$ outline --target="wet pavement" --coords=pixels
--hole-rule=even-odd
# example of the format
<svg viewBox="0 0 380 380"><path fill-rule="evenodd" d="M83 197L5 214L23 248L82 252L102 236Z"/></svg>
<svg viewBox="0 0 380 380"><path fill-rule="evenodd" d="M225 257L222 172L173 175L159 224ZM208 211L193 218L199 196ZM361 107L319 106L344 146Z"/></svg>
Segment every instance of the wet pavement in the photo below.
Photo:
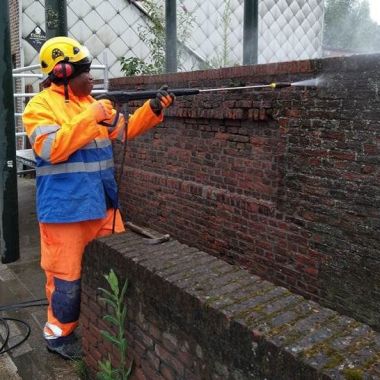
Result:
<svg viewBox="0 0 380 380"><path fill-rule="evenodd" d="M45 322L46 306L35 306L21 309L0 311L0 318L8 317L17 319L23 322L8 321L8 326L10 331L9 346L16 344L26 335L27 328L22 322L26 323L31 329L30 335L25 342L7 352L0 355L0 379L15 380L53 380L57 379L68 380L79 380L80 364L62 359L57 355L47 352L42 334L42 328ZM45 276L40 267L40 249L38 225L35 212L35 179L18 178L19 220L20 248L20 260L10 264L0 264L0 308L28 301L45 300ZM3 323L0 323L0 335L4 338L6 330Z"/></svg>

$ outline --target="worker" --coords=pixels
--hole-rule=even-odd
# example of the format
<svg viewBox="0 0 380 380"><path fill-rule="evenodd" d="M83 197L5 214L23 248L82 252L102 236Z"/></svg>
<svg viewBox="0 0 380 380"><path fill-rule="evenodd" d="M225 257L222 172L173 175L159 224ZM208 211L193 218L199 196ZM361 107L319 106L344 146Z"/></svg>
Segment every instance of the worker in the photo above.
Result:
<svg viewBox="0 0 380 380"><path fill-rule="evenodd" d="M96 238L125 230L118 207L118 192L114 174L114 167L111 140L131 139L147 131L163 121L163 110L173 103L175 95L167 93L165 85L158 90L156 97L147 101L128 118L128 127L124 115L115 110L111 101L107 99L96 100L90 95L93 88L93 78L90 73L92 59L88 50L74 39L66 37L54 37L45 42L41 48L39 56L42 72L48 75L48 86L30 100L23 114L23 122L36 158L36 203L41 239L41 266L46 275L46 293L48 301L47 321L42 331L49 351L56 353L67 359L79 358L82 354L80 340L74 331L78 325L80 306L81 278L81 264L85 246Z"/></svg>

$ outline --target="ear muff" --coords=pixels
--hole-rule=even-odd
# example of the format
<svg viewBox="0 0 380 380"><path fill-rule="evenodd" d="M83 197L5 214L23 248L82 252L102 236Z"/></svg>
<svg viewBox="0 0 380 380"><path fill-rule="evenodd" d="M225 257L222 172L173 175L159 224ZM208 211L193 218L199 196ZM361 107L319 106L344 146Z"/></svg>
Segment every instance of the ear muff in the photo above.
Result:
<svg viewBox="0 0 380 380"><path fill-rule="evenodd" d="M67 79L71 77L74 72L74 68L72 64L68 62L64 62L64 61L56 64L53 69L52 73L56 79Z"/></svg>

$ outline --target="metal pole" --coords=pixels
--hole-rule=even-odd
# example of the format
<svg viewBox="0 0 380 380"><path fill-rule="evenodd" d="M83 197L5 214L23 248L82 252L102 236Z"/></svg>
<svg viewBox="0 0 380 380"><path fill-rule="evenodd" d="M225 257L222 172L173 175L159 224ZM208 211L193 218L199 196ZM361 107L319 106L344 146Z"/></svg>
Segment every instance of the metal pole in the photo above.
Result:
<svg viewBox="0 0 380 380"><path fill-rule="evenodd" d="M66 0L45 0L45 21L46 35L46 39L59 36L68 36L67 25L67 4Z"/></svg>
<svg viewBox="0 0 380 380"><path fill-rule="evenodd" d="M244 19L243 42L243 65L252 64L257 64L258 60L258 0L244 0Z"/></svg>
<svg viewBox="0 0 380 380"><path fill-rule="evenodd" d="M166 30L166 47L165 72L177 72L177 36L176 7L176 0L165 0L165 8Z"/></svg>
<svg viewBox="0 0 380 380"><path fill-rule="evenodd" d="M19 259L19 240L18 217L18 201L16 159L15 131L13 87L10 36L9 11L7 0L0 0L1 9L0 16L0 113L0 211L1 215L0 226L0 243L1 259L2 263L8 263L13 262Z"/></svg>

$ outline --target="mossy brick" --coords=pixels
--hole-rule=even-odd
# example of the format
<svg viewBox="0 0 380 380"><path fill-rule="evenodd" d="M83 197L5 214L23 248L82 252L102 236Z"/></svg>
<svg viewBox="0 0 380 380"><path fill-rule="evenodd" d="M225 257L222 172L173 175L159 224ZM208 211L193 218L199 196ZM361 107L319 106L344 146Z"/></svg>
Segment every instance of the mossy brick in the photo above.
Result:
<svg viewBox="0 0 380 380"><path fill-rule="evenodd" d="M214 262L209 262L207 266L202 266L204 267L198 270L198 275L192 278L187 279L186 281L188 288L188 290L192 289L194 293L200 294L204 292L208 292L209 287L209 283L213 281L213 279L220 277L221 273L221 270L231 271L233 269L225 267L224 263L219 260L215 260Z"/></svg>
<svg viewBox="0 0 380 380"><path fill-rule="evenodd" d="M212 256L202 256L194 260L196 261L191 260L179 266L181 269L173 273L168 274L168 272L164 273L165 278L172 283L178 285L176 286L182 287L181 285L182 281L187 280L185 279L196 277L198 273L205 265L214 263L217 259Z"/></svg>
<svg viewBox="0 0 380 380"><path fill-rule="evenodd" d="M348 349L354 345L356 341L371 336L372 332L369 326L356 323L358 322L352 322L353 326L349 329L343 333L338 336L330 343L331 347L339 351L343 351Z"/></svg>
<svg viewBox="0 0 380 380"><path fill-rule="evenodd" d="M250 274L244 271L239 270L238 268L231 265L229 268L232 270L227 272L221 273L221 275L217 278L213 279L213 280L209 285L209 291L211 291L211 289L219 289L220 287L225 285L231 282L236 282L247 278L250 282L251 279L253 282L258 278L256 277L251 277Z"/></svg>
<svg viewBox="0 0 380 380"><path fill-rule="evenodd" d="M211 257L213 256L206 257L198 252L195 252L195 256L191 257L187 257L186 259L182 258L175 262L175 265L166 269L159 271L159 275L163 278L170 282L173 282L190 277L196 272L195 268L200 267L205 263L212 262L215 258Z"/></svg>
<svg viewBox="0 0 380 380"><path fill-rule="evenodd" d="M146 260L145 266L146 266L155 270L161 269L160 264L162 262L164 266L170 266L175 265L176 260L188 254L196 251L196 249L192 249L185 245L175 245L168 247L166 247L166 251L161 254L157 256L153 255Z"/></svg>
<svg viewBox="0 0 380 380"><path fill-rule="evenodd" d="M248 326L252 328L259 325L264 323L269 326L276 327L286 322L290 322L290 315L294 315L294 319L296 314L286 314L294 305L296 305L303 301L302 297L293 294L289 295L284 294L283 296L276 300L269 300L268 302L258 306L251 312L243 316L237 317L238 320L242 320Z"/></svg>
<svg viewBox="0 0 380 380"><path fill-rule="evenodd" d="M155 245L143 244L134 247L134 252L130 251L127 253L123 253L124 256L129 258L136 263L151 259L153 255L159 254L159 253L163 252L167 252L167 250L174 247L175 247L176 249L177 245L175 242L168 242L164 244L167 244L168 246L164 248L162 245Z"/></svg>
<svg viewBox="0 0 380 380"><path fill-rule="evenodd" d="M120 235L111 247L107 247L107 239L89 244L88 250L94 249L85 260L84 267L83 289L85 297L83 316L94 317L92 323L85 323L85 337L98 336L95 332L104 322L98 312L91 314L91 308L97 309L92 301L97 299L90 287L100 283L104 286L104 280L99 278L98 272L106 272L113 262L118 264L116 271L132 283L126 298L132 311L128 316L128 331L131 342L130 348L134 355L143 355L136 362L144 365L147 369L144 375L160 378L161 363L166 363L177 378L177 371L183 374L198 374L198 378L211 379L214 375L219 376L215 363L224 363L230 376L234 373L244 379L336 379L344 376L343 369L354 369L375 376L379 337L369 327L300 297L293 295L287 290L227 264L228 270L215 279L216 283L206 281L209 272L216 274L220 268L216 258L203 253L189 254L188 259L178 261L183 264L183 288L155 270L161 259L168 262L173 259L172 250L189 250L187 245L167 245L166 250L153 248L156 256L153 260L147 252L151 252L152 247L136 245L144 259L136 262L114 249L124 250ZM330 345L338 342L339 338L350 334L356 335L350 347L344 346L341 354ZM188 355L185 360L175 357L174 346L186 342ZM207 300L207 283L214 286L209 290L221 301L228 297L229 304L218 303L211 299ZM205 278L198 293L192 291L191 284L197 284L193 277L199 274ZM166 355L154 352L149 361L149 353L159 345L173 355L171 359ZM190 265L194 256L203 258L194 266ZM257 316L248 323L239 316ZM195 354L198 345L203 353L201 358ZM170 330L170 347L164 337ZM125 244L128 247L128 234L124 234ZM240 288L231 287L230 284L240 284ZM99 349L107 347L99 343ZM90 349L88 342L83 347ZM90 365L94 365L94 361L89 360ZM184 278L192 279L188 283ZM347 324L351 329L344 329ZM92 271L91 266L98 269Z"/></svg>
<svg viewBox="0 0 380 380"><path fill-rule="evenodd" d="M333 328L326 327L322 327L312 333L302 337L298 340L292 343L288 346L284 348L294 354L298 354L305 351L309 349L318 343L324 341L330 337L334 334Z"/></svg>
<svg viewBox="0 0 380 380"><path fill-rule="evenodd" d="M176 267L180 267L181 265L185 263L185 264L192 260L196 260L198 258L208 256L210 255L208 255L196 248L186 246L179 250L182 252L182 255L176 256L169 260L174 263ZM159 273L163 275L166 274L166 271L160 271ZM167 272L170 273L170 270Z"/></svg>
<svg viewBox="0 0 380 380"><path fill-rule="evenodd" d="M319 329L328 320L333 317L334 313L329 310L325 309L318 309L313 311L311 314L303 318L298 319L295 323L289 326L279 334L272 335L272 331L268 332L271 336L271 341L277 342L283 344L288 345L296 341L302 337L306 335L311 331L315 331Z"/></svg>
<svg viewBox="0 0 380 380"><path fill-rule="evenodd" d="M317 202L317 214L329 214L336 210L341 214L345 212L343 205L353 209L349 203L335 202L334 193L326 193L331 206L318 203L318 197L311 198L306 191L297 191L292 185L292 173L305 172L305 177L314 180L319 176L328 175L336 179L334 186L338 185L346 174L345 182L349 181L350 168L339 166L339 160L333 160L337 165L333 171L322 171L323 160L310 165L299 152L303 152L305 145L315 146L322 143L327 147L326 137L322 142L320 132L329 129L329 141L335 136L342 139L341 131L355 129L355 134L350 135L341 150L350 155L355 150L360 150L360 141L370 141L371 132L367 123L376 119L376 109L366 101L366 97L372 97L374 93L373 83L378 79L378 65L375 58L369 59L364 56L311 61L304 61L301 65L293 63L284 63L279 66L261 64L259 68L238 67L198 73L181 73L163 78L186 87L194 85L222 85L227 82L223 75L230 75L238 81L251 82L270 80L273 75L291 75L293 80L305 79L305 75L316 76L327 69L330 86L316 89L294 87L289 91L265 91L252 95L238 92L226 95L193 97L179 100L177 106L168 110L167 124L155 130L161 140L159 144L148 136L131 142L130 147L133 168L129 170L123 185L128 191L128 196L121 200L129 214L141 220L149 220L154 225L161 225L158 215L157 207L165 213L165 207L169 205L173 210L181 201L183 190L177 186L178 194L165 192L166 179L177 175L178 181L190 180L208 183L211 176L221 178L231 176L235 173L228 165L234 150L224 151L222 146L217 160L212 160L213 166L226 175L213 175L212 171L203 173L201 180L197 173L200 165L208 163L200 158L197 162L198 166L193 167L186 161L171 166L172 161L164 154L167 143L181 142L190 151L200 147L206 151L213 148L213 136L200 134L197 128L215 131L214 135L224 132L229 122L234 127L233 132L238 134L239 128L246 128L253 138L259 129L268 133L273 124L287 126L286 139L273 141L274 153L279 152L283 163L286 154L286 170L272 171L273 183L273 192L277 194L278 185L279 200L273 202L277 215L281 214L288 218L285 226L291 229L293 217L301 203L306 210ZM366 281L358 284L364 291L356 292L357 284L344 285L345 279L350 278L351 268L347 268L337 273L320 259L321 269L318 274L322 280L317 282L312 276L306 282L292 283L307 271L301 267L285 280L302 295L322 297L329 306L339 305L339 309L374 325L378 323L379 294L369 292L374 287ZM234 109L247 106L247 101L255 102L252 107L258 109L270 105L274 108L270 122L262 121L253 125L244 120L192 119L197 115L220 118L220 103L229 105L232 116ZM359 252L359 256L365 261L369 246L365 239L355 245L361 234L360 225L353 220L338 229L326 231L332 241L337 240L339 231L345 231L350 247ZM196 240L214 254L218 254L219 247L199 234L198 223L187 224L186 233L179 236L190 244ZM373 235L377 229L366 218L374 207L369 204L354 203L361 211L363 225ZM178 233L185 218L178 212L165 220L165 227ZM202 213L207 216L207 201L202 203L195 200L193 210L189 209L186 214L189 220ZM258 272L277 282L284 281L279 272L274 275L269 260L266 269ZM164 79L159 76L140 79L132 85L147 87ZM341 249L337 247L333 251L345 252L338 260L348 263L351 256L350 249ZM255 154L255 162L265 165L274 157ZM157 173L154 183L157 187L144 188L149 181L148 170ZM251 227L240 237L247 243L257 230ZM320 245L321 257L332 257L331 247ZM248 192L249 196L260 200L268 195L256 189L256 193ZM359 278L366 278L368 264L359 266ZM358 199L370 199L363 187L359 187ZM143 163L134 149L144 149L147 153ZM313 232L315 227L312 221L303 224L306 232ZM112 81L114 86L124 86L128 83L122 78ZM232 258L237 263L244 258L237 249ZM210 225L210 236L218 232L219 224ZM292 119L283 117L290 106L294 112ZM308 139L293 140L306 129ZM355 177L354 181L370 181L374 174L361 178ZM371 158L361 154L360 159L365 164L370 163ZM234 193L242 189L229 185L227 192ZM251 256L251 271L259 270ZM138 176L144 178L140 182L129 180ZM359 68L360 73L353 74L352 67ZM290 149L289 140L299 149ZM189 126L193 127L193 137L187 130ZM137 199L147 206L135 205ZM228 243L229 232L222 238ZM173 123L176 133L169 133ZM189 112L191 105L199 111ZM240 217L238 207L234 216ZM365 299L359 294L370 294ZM257 238L263 240L268 238L263 236ZM328 222L337 218L333 215ZM287 181L281 181L284 174ZM312 188L318 189L318 182ZM353 136L361 136L354 141ZM201 135L203 139L201 145L199 139ZM223 181L217 185L224 187ZM340 113L335 112L338 105Z"/></svg>
<svg viewBox="0 0 380 380"><path fill-rule="evenodd" d="M237 273L237 278L233 278L230 282L222 286L217 288L213 288L212 290L205 289L208 297L216 297L233 293L232 296L235 297L237 296L239 290L250 285L252 285L252 280L250 281L244 281L244 280L240 283L238 274Z"/></svg>
<svg viewBox="0 0 380 380"><path fill-rule="evenodd" d="M266 281L258 281L248 286L238 289L231 293L224 294L220 292L222 288L218 288L218 292L213 296L205 295L206 303L216 309L223 309L228 305L241 302L256 296L264 292L269 289L273 289L273 285Z"/></svg>
<svg viewBox="0 0 380 380"><path fill-rule="evenodd" d="M195 268L187 272L186 277L183 277L177 280L175 280L175 284L179 287L184 289L188 292L201 295L206 292L206 294L208 289L207 285L206 280L209 281L212 276L216 276L216 273L212 269L213 265L218 265L218 260L214 258L214 260L203 263Z"/></svg>
<svg viewBox="0 0 380 380"><path fill-rule="evenodd" d="M216 274L215 278L208 279L204 284L204 288L208 293L204 293L209 297L215 297L221 294L230 294L228 293L237 294L242 289L246 287L250 288L255 281L254 279L246 276L241 276L240 271L236 270L232 265L230 270L225 272L221 274ZM222 282L221 280L225 280Z"/></svg>
<svg viewBox="0 0 380 380"><path fill-rule="evenodd" d="M238 301L233 304L227 306L223 308L223 312L230 316L237 316L249 312L250 309L255 308L259 305L267 302L276 298L284 295L288 291L286 289L279 287L273 287L272 289L268 289L259 295L253 296L241 302Z"/></svg>

